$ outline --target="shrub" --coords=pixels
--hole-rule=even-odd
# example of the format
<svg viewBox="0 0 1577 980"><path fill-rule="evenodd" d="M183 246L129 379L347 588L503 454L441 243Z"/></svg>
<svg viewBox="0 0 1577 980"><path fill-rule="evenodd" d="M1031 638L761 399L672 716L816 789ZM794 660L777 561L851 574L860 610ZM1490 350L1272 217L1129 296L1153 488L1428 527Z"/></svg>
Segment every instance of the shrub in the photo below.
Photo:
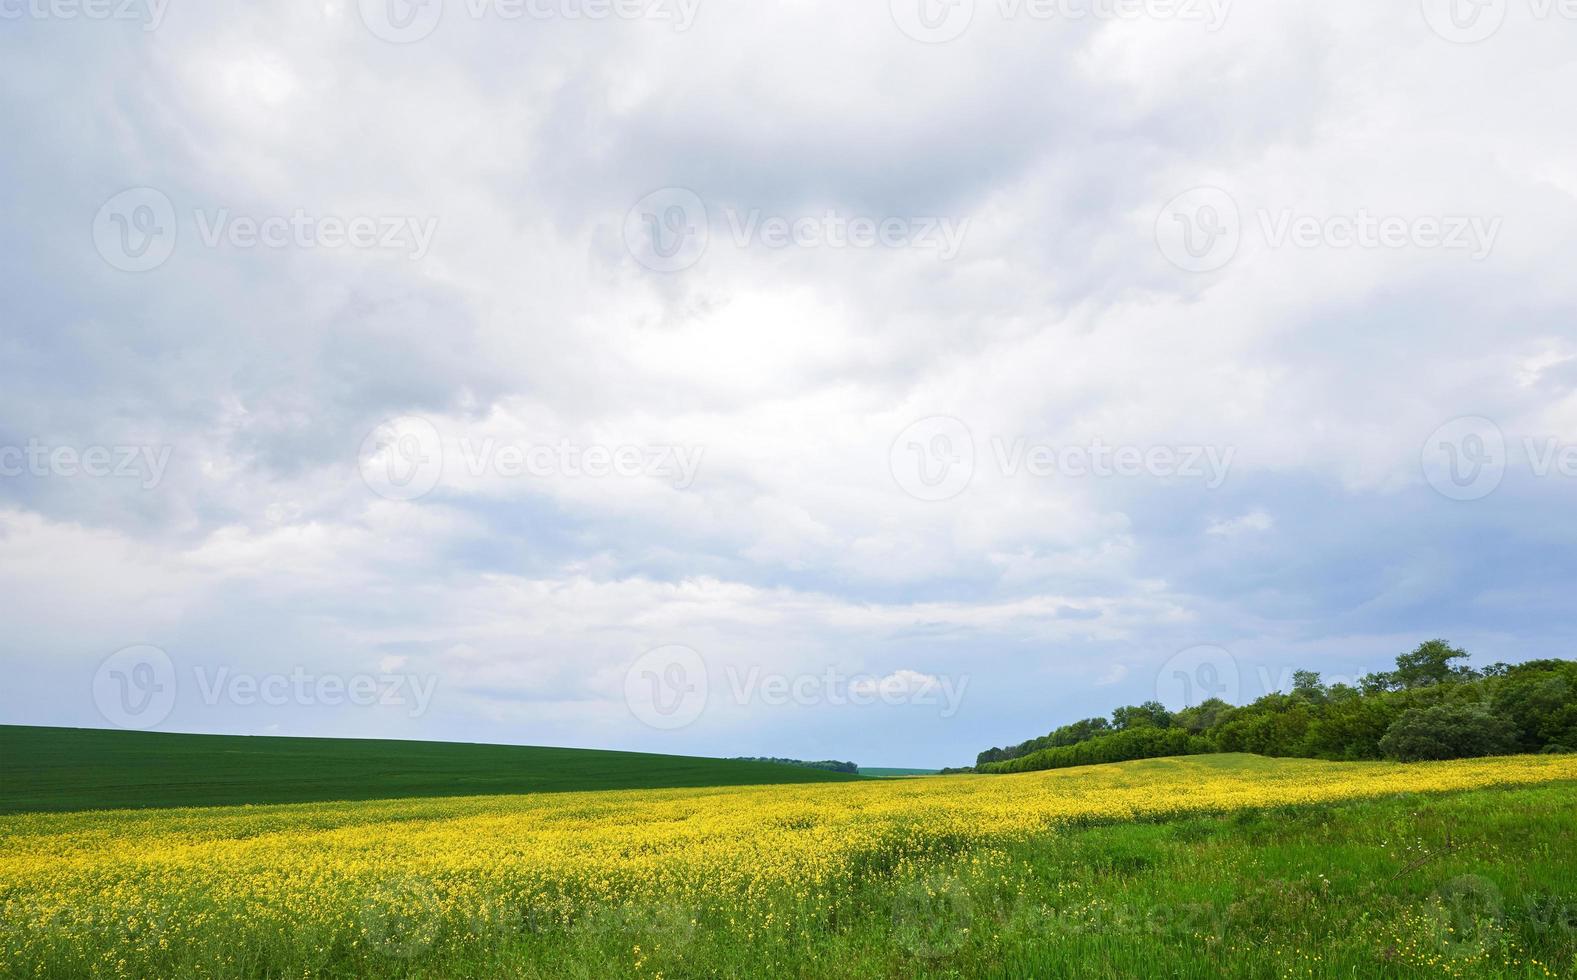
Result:
<svg viewBox="0 0 1577 980"><path fill-rule="evenodd" d="M1208 741L1180 729L1165 729L1153 727L1141 727L1100 736L1073 745L1043 749L1016 759L992 763L977 767L980 772L1006 773L1031 771L1160 757L1207 753L1212 749Z"/></svg>
<svg viewBox="0 0 1577 980"><path fill-rule="evenodd" d="M1477 704L1439 704L1431 707L1408 709L1392 724L1380 742L1380 750L1386 757L1404 762L1476 757L1513 753L1517 745L1515 732L1511 724Z"/></svg>

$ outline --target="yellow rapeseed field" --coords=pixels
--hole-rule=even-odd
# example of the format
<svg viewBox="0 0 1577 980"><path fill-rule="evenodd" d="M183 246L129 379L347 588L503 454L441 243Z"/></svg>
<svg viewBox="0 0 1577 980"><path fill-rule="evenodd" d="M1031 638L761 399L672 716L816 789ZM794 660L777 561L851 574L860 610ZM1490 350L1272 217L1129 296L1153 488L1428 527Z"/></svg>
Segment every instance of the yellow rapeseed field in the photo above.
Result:
<svg viewBox="0 0 1577 980"><path fill-rule="evenodd" d="M993 845L1082 823L1334 801L1412 791L1436 791L1577 779L1577 756L1542 756L1406 765L1289 760L1230 768L1193 758L1005 776L968 776L784 786L629 791L171 810L19 815L0 818L0 973L30 975L71 968L106 975L138 976L165 970L242 973L278 943L314 952L325 964L366 952L404 953L473 942L496 932L558 928L586 915L616 908L737 909L739 928L770 928L772 915L831 909L840 890L946 855L990 863Z"/></svg>

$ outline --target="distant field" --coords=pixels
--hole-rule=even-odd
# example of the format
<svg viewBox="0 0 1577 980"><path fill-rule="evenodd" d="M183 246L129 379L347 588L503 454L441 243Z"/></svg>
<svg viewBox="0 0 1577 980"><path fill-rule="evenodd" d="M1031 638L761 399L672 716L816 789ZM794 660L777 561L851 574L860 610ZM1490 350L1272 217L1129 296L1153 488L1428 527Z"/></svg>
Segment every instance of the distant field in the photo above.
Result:
<svg viewBox="0 0 1577 980"><path fill-rule="evenodd" d="M868 776L885 777L933 775L940 773L938 769L922 769L879 767L859 767L859 774Z"/></svg>
<svg viewBox="0 0 1577 980"><path fill-rule="evenodd" d="M753 977L932 977L1253 978L1572 977L1577 967L1577 756L1542 756L1399 765L1208 755L1014 775L879 779L820 785L638 790L252 807L0 815L0 974L34 977Z"/></svg>
<svg viewBox="0 0 1577 980"><path fill-rule="evenodd" d="M0 813L121 808L201 806L598 790L804 783L856 780L860 777L784 765L623 752L439 742L195 735L103 730L0 726Z"/></svg>

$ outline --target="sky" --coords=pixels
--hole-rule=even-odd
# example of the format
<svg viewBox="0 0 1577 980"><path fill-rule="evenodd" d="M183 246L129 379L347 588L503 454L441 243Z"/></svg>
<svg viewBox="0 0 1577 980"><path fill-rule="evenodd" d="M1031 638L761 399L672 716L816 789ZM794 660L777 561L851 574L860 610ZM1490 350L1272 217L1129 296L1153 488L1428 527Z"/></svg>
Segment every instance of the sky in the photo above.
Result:
<svg viewBox="0 0 1577 980"><path fill-rule="evenodd" d="M1307 668L1350 679L1435 636L1467 648L1477 664L1573 654L1577 478L1577 12L1545 0L1296 3L1213 0L371 0L323 2L0 0L0 621L0 722L171 731L438 739L944 766L1129 702L1250 701Z"/></svg>

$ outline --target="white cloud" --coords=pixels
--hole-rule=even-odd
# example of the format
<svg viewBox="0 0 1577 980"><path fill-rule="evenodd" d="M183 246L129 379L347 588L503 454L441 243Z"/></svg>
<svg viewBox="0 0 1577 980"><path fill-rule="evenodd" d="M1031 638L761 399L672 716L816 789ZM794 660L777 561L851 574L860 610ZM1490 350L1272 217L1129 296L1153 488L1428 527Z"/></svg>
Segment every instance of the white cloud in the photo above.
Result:
<svg viewBox="0 0 1577 980"><path fill-rule="evenodd" d="M1235 537L1250 532L1263 532L1272 529L1275 525L1274 517L1262 510L1255 510L1235 518L1212 521L1207 530L1207 534L1226 537Z"/></svg>
<svg viewBox="0 0 1577 980"><path fill-rule="evenodd" d="M1219 30L1168 22L1006 23L992 11L956 42L931 47L902 36L885 5L815 1L771 8L707 7L688 33L645 23L477 22L455 16L417 45L387 45L362 28L354 5L175 11L151 37L24 20L0 42L0 123L17 136L0 166L0 200L30 235L0 266L8 303L0 348L0 444L170 446L162 484L0 477L0 616L14 626L0 653L16 680L0 697L8 716L84 723L80 668L125 642L160 642L181 656L283 666L311 661L441 672L433 717L400 733L636 745L650 739L617 704L623 665L656 644L687 642L715 661L975 677L959 718L927 729L783 724L760 754L807 754L836 737L876 749L984 744L1097 712L1146 685L1121 664L1200 642L1314 650L1320 637L1364 649L1426 624L1511 648L1558 647L1569 626L1496 613L1476 597L1532 595L1577 575L1563 528L1571 487L1514 473L1491 499L1446 513L1419 471L1422 440L1450 418L1486 414L1509 436L1577 440L1577 375L1571 369L1573 150L1552 136L1577 107L1563 25L1516 22L1472 48L1443 42L1421 20L1362 4L1234 5ZM694 484L448 469L438 490L409 504L375 498L357 475L356 447L385 418L430 418L455 462L462 443L704 449ZM203 247L191 222L192 209L438 218L428 255ZM1300 216L1474 214L1503 223L1484 260L1429 250L1273 247L1261 222L1289 209ZM1220 489L1174 478L1005 475L991 458L993 437L1059 446L1211 447L1236 454ZM726 214L814 216L967 219L962 251L948 262L925 250L735 246ZM133 277L103 263L83 230L103 200L140 184L161 188L179 207L182 234L167 265ZM711 247L692 270L654 275L625 252L623 219L637 199L668 184L693 188L715 212ZM1182 274L1157 249L1153 229L1162 203L1203 183L1230 191L1244 225L1238 256L1216 273ZM940 414L963 420L976 440L968 489L947 502L913 500L889 471L892 440L912 422ZM1438 521L1522 555L1467 564L1443 553ZM675 737L672 747L725 752L757 724L744 717ZM1274 540L1299 560L1206 547L1208 537ZM302 717L300 727L383 723Z"/></svg>

